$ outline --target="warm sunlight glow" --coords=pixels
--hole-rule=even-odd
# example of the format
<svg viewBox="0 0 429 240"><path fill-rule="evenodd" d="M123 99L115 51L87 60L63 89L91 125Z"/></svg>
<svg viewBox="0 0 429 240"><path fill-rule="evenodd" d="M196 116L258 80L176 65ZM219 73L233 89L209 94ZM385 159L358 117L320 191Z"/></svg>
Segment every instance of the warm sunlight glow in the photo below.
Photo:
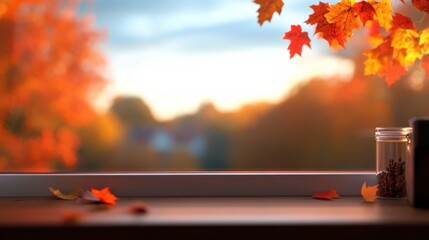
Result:
<svg viewBox="0 0 429 240"><path fill-rule="evenodd" d="M230 111L238 108L247 103L260 102L269 102L273 103L282 100L292 87L301 81L317 77L323 78L336 77L348 79L354 74L354 63L350 60L336 57L318 56L305 57L301 59L290 61L283 49L271 48L261 49L209 53L201 52L190 54L179 52L168 52L155 49L150 52L132 52L116 53L110 56L113 80L115 80L96 104L102 110L110 105L113 98L118 95L133 95L142 97L152 107L154 116L160 120L166 120L178 115L194 112L204 102L213 102L220 111Z"/></svg>

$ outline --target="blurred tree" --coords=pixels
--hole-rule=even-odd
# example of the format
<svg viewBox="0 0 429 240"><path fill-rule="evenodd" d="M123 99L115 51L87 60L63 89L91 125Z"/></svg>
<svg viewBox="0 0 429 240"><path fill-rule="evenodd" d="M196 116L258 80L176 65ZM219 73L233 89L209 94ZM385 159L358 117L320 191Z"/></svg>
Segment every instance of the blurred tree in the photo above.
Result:
<svg viewBox="0 0 429 240"><path fill-rule="evenodd" d="M151 111L147 104L139 97L131 96L121 96L115 98L113 103L111 107L110 106L110 111L113 112L127 129L131 129L136 127L147 126L151 126L156 123Z"/></svg>
<svg viewBox="0 0 429 240"><path fill-rule="evenodd" d="M100 32L93 29L91 16L80 16L77 9L81 6L79 1L71 0L54 1L48 0L10 0L0 2L0 142L0 167L4 170L31 171L47 171L52 170L53 166L62 166L68 168L73 168L77 161L76 153L80 144L80 140L74 129L90 123L94 118L95 114L89 102L105 85L106 81L102 74L104 63L103 57L98 51L95 44L101 40L103 36Z"/></svg>
<svg viewBox="0 0 429 240"><path fill-rule="evenodd" d="M379 86L386 87L375 82L355 78L350 81L344 81L340 79L320 80L313 80L304 85L297 87L295 93L276 106L260 119L257 124L237 132L237 139L234 162L234 168L254 169L291 170L305 169L309 170L320 169L371 169L375 167L373 160L374 150L373 134L372 130L375 126L389 123L391 116L390 108L387 102L378 97Z"/></svg>
<svg viewBox="0 0 429 240"><path fill-rule="evenodd" d="M112 170L119 164L122 158L121 154L118 150L119 145L123 139L123 131L122 126L116 117L111 113L96 116L95 121L85 126L78 129L78 133L81 139L81 145L78 152L79 159L75 167L80 170Z"/></svg>

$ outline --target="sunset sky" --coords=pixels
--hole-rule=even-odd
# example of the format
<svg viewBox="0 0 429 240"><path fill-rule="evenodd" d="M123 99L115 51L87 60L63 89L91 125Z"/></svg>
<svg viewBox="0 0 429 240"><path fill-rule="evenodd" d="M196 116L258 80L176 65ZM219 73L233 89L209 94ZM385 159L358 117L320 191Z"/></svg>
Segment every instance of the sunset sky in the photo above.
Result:
<svg viewBox="0 0 429 240"><path fill-rule="evenodd" d="M276 102L282 99L293 86L302 80L317 76L351 76L354 69L353 63L346 59L333 56L326 42L313 37L313 27L303 23L313 11L308 6L319 1L285 1L281 17L276 12L270 24L266 21L262 27L257 23L257 5L251 0L189 0L185 1L169 0L152 1L146 0L99 0L94 2L94 8L97 28L107 31L107 40L102 46L108 61L108 77L112 82L95 104L102 110L109 106L113 97L119 95L138 95L151 107L156 119L165 120L180 114L194 112L202 102L212 101L220 110L227 111L235 109L246 103L258 101ZM289 31L291 24L300 24L312 39L312 49L304 48L302 57L296 56L290 61L287 49L289 41L283 40L284 32Z"/></svg>

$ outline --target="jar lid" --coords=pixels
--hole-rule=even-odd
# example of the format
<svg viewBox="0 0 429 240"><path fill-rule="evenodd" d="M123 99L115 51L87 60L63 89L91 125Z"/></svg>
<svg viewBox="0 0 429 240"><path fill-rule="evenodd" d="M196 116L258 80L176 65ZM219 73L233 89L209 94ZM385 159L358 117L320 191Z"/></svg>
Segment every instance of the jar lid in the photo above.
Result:
<svg viewBox="0 0 429 240"><path fill-rule="evenodd" d="M381 138L388 137L406 137L410 135L413 132L411 127L377 127L375 130L375 134L376 138L379 137L383 137Z"/></svg>

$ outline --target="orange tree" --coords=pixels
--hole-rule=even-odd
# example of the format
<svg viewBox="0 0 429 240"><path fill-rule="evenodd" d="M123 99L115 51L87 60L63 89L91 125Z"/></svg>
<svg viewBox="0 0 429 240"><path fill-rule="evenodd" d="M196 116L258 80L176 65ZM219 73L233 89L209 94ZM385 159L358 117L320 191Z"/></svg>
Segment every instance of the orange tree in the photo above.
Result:
<svg viewBox="0 0 429 240"><path fill-rule="evenodd" d="M76 164L77 158L76 153L79 147L80 141L75 129L89 123L95 115L89 100L107 83L101 73L104 62L95 45L102 37L101 33L93 29L91 17L78 12L80 1L24 0L0 0L0 163L0 170L49 171L56 167L72 168Z"/></svg>
<svg viewBox="0 0 429 240"><path fill-rule="evenodd" d="M364 1L340 0L333 5L323 2L310 6L312 12L304 23L314 26L314 34L328 42L331 48L345 48L348 40L352 37L354 32L365 27L369 29L368 37L373 44L373 48L365 52L364 75L377 75L385 78L386 83L390 86L406 74L408 69L413 65L420 63L429 77L429 28L423 23L429 12L429 0L371 0ZM312 47L308 32L302 31L301 24L291 25L291 30L285 33L284 39L290 41L289 50L291 59L297 54L301 55L303 46ZM258 10L258 23L262 26L265 21L270 22L274 13L282 14L283 0L253 0L260 6ZM403 6L397 8L413 8L422 15L419 21L413 21L411 17L397 12L391 7L394 1Z"/></svg>

